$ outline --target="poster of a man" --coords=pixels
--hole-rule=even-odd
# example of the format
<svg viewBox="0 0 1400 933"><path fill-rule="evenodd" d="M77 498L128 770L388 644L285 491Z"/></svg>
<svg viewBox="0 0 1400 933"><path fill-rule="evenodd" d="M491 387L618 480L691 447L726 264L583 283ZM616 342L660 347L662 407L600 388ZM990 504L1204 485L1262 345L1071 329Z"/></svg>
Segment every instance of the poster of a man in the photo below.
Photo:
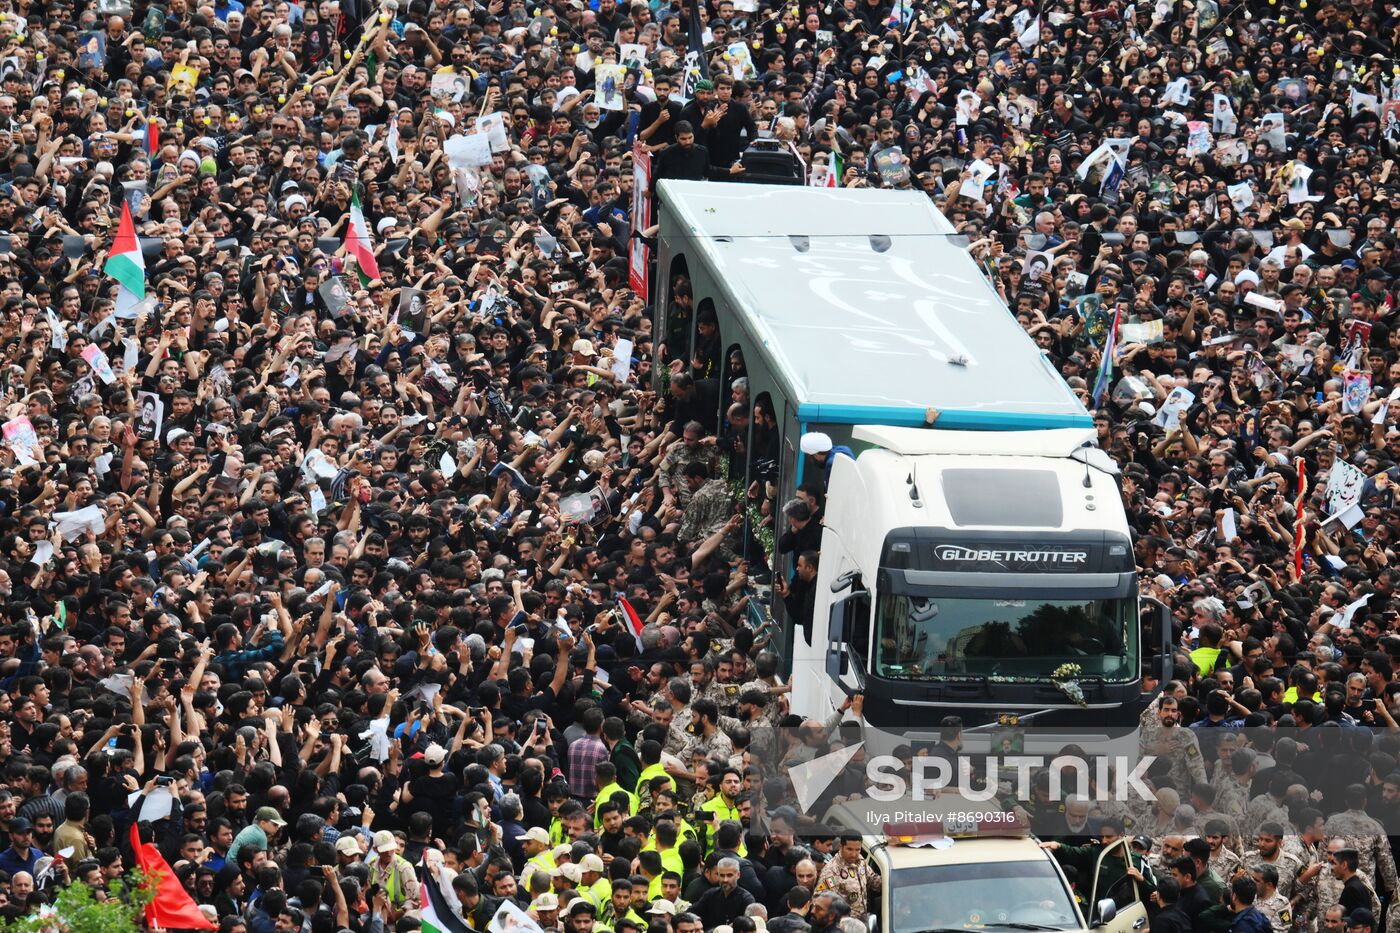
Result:
<svg viewBox="0 0 1400 933"><path fill-rule="evenodd" d="M138 436L143 439L157 439L160 435L164 414L164 406L162 401L156 393L148 391L139 391L137 395L137 419L136 428Z"/></svg>

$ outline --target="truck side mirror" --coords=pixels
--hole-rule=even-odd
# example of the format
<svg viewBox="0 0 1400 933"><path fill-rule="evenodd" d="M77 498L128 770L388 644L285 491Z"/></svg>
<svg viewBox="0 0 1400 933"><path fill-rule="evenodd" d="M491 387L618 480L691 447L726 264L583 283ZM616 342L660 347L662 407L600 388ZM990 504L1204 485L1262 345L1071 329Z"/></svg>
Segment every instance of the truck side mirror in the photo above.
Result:
<svg viewBox="0 0 1400 933"><path fill-rule="evenodd" d="M1094 913L1094 918L1090 926L1103 926L1113 921L1116 916L1117 910L1115 901L1111 898L1104 898L1099 900L1095 906Z"/></svg>

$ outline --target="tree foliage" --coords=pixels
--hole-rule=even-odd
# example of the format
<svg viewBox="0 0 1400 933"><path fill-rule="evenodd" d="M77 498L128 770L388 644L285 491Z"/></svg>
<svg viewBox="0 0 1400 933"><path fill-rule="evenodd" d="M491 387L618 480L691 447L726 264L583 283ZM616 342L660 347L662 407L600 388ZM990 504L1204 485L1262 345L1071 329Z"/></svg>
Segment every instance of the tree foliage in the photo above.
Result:
<svg viewBox="0 0 1400 933"><path fill-rule="evenodd" d="M123 879L111 883L106 900L99 901L93 889L88 884L76 883L62 887L53 903L15 920L0 922L0 933L143 933L146 906L153 900L155 887L140 870L130 873Z"/></svg>

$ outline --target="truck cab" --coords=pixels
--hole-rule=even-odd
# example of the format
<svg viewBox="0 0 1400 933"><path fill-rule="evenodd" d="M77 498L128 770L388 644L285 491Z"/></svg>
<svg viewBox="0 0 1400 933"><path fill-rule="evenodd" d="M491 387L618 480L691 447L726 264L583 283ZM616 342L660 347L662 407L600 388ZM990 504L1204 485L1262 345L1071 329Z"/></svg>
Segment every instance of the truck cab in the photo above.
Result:
<svg viewBox="0 0 1400 933"><path fill-rule="evenodd" d="M841 831L861 834L863 856L880 878L880 891L870 893L870 915L864 918L872 933L949 933L1018 931L1078 931L1098 933L1135 933L1147 927L1148 913L1139 885L1132 878L1102 871L1109 860L1128 858L1126 837L1103 849L1091 878L1079 878L1073 886L1058 862L1015 814L989 811L987 802L972 802L956 794L944 794L934 801L912 805L921 812L911 814L908 801L893 806L865 799L836 804L826 814L825 823ZM1114 880L1112 885L1100 883L1100 876Z"/></svg>
<svg viewBox="0 0 1400 933"><path fill-rule="evenodd" d="M863 693L866 728L878 748L935 738L940 718L955 713L968 727L1031 724L1048 740L1046 727L1065 727L1085 740L1084 729L1132 730L1146 700L1140 687L1146 635L1169 636L1170 626L1141 622L1135 558L1113 461L1094 445L1093 429L987 432L860 426L852 432L860 448L857 457L839 456L832 462L813 623L794 637L794 708L813 718L828 715L843 694Z"/></svg>

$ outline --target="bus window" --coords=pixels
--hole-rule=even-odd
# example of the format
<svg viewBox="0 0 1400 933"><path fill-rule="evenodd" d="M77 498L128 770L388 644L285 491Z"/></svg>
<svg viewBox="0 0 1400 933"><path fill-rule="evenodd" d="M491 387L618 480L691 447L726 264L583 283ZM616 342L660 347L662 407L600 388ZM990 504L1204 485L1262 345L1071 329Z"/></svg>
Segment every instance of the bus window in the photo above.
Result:
<svg viewBox="0 0 1400 933"><path fill-rule="evenodd" d="M728 478L741 480L745 479L746 456L751 418L751 404L748 397L748 383L743 364L742 350L735 344L725 355L725 372L721 382L725 389L720 398L720 419L719 446L725 459Z"/></svg>
<svg viewBox="0 0 1400 933"><path fill-rule="evenodd" d="M665 352L664 357L667 362L678 359L690 361L691 355L691 344L694 321L694 307L690 280L685 274L673 276L670 298L666 313Z"/></svg>
<svg viewBox="0 0 1400 933"><path fill-rule="evenodd" d="M722 347L717 315L711 300L707 298L701 304L696 314L696 332L694 349L691 355L691 370L697 379L719 378L720 374Z"/></svg>
<svg viewBox="0 0 1400 933"><path fill-rule="evenodd" d="M748 496L750 506L756 506L768 531L762 534L757 528L749 529L759 541L776 536L780 517L776 513L782 438L771 396L765 393L755 399L748 456L747 476L749 481ZM774 556L770 548L764 547L763 561L766 565Z"/></svg>

